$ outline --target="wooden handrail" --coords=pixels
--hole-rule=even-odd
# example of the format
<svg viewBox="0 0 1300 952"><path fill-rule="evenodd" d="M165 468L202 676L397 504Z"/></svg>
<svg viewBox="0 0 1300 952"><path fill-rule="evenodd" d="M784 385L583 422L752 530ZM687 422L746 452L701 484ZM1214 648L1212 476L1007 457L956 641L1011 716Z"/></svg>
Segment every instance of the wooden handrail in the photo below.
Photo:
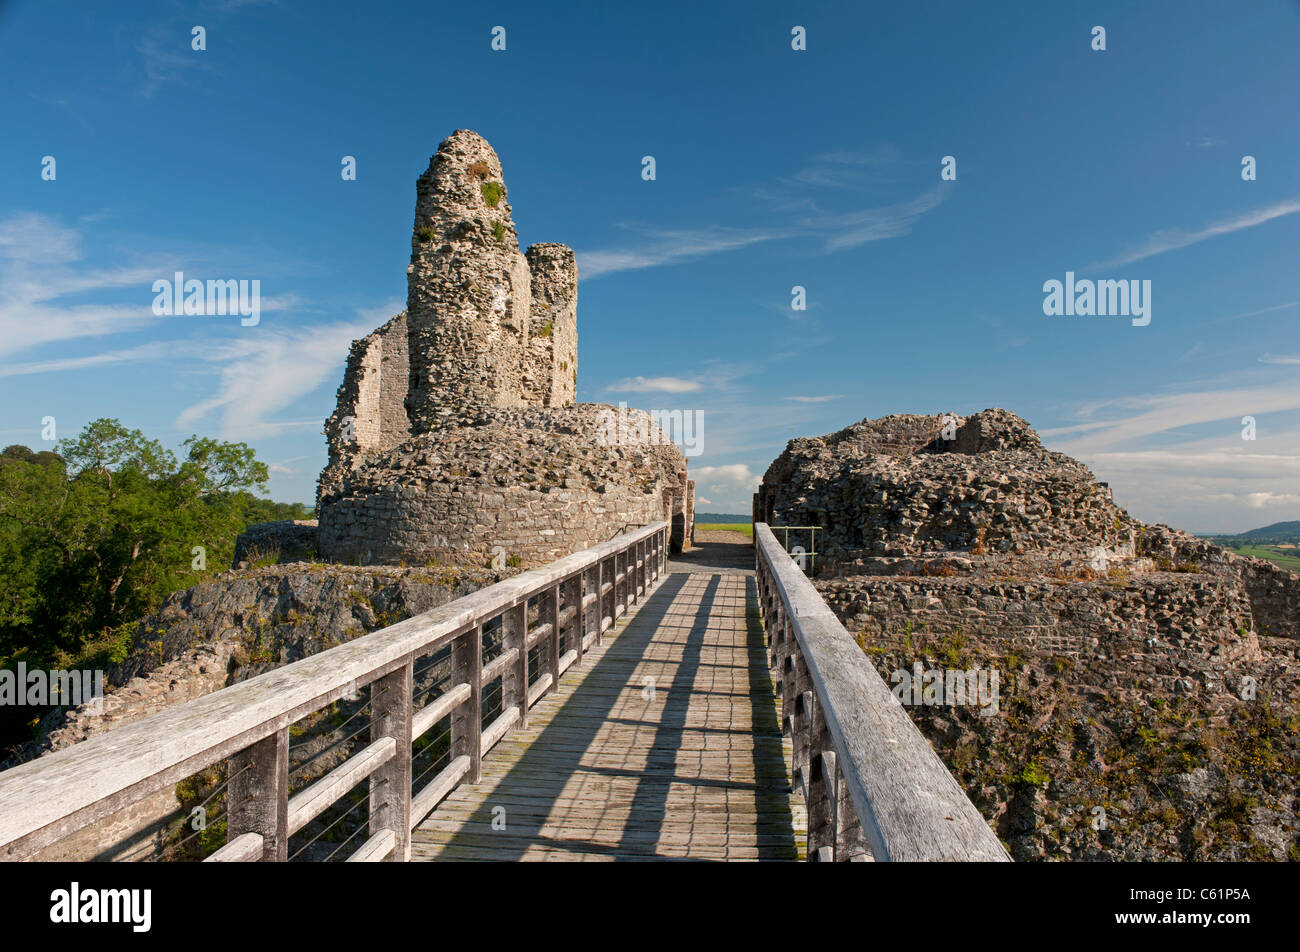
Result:
<svg viewBox="0 0 1300 952"><path fill-rule="evenodd" d="M239 800L228 816L228 844L210 859L284 859L289 834L323 810L322 802L349 789L344 784L369 778L371 789L369 838L352 857L358 860L407 860L410 830L457 782L478 780L482 755L514 725L526 721L528 707L558 686L559 676L607 626L665 576L669 526L662 520L501 582L355 640L100 735L0 773L0 860L25 859L72 833L225 759L231 760L228 800ZM290 801L287 774L288 727L296 721L368 685L371 689L371 743ZM451 716L451 762L411 801L412 741L444 716ZM508 642L496 676L503 680L504 708L493 724L481 727L482 690L489 684L481 657L481 628L499 616ZM453 670L446 694L413 713L412 667L416 658L450 645ZM546 658L535 682L529 686L527 604L536 598ZM601 583L618 563L630 564L639 575L637 585L617 584L607 599ZM560 613L561 591L568 611Z"/></svg>
<svg viewBox="0 0 1300 952"><path fill-rule="evenodd" d="M933 860L1010 861L1006 850L865 655L765 523L754 523L757 585L774 668L781 673L783 721L793 738L795 783L804 790L808 813L808 858L815 860Z"/></svg>

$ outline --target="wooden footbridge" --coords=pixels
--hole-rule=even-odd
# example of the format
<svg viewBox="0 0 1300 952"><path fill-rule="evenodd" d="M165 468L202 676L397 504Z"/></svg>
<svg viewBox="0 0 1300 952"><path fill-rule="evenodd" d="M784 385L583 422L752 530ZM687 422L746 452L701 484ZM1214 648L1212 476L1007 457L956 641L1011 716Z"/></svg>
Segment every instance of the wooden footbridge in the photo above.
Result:
<svg viewBox="0 0 1300 952"><path fill-rule="evenodd" d="M223 775L203 803L219 810L226 835L203 858L211 862L338 858L353 861L456 860L1006 860L1007 853L866 658L765 524L755 526L755 546L739 562L699 554L669 561L667 525L658 522L319 654L0 773L0 859L36 858L208 769ZM194 857L191 811L148 832L153 858ZM295 747L293 738L324 712L336 712L338 739L322 750Z"/></svg>

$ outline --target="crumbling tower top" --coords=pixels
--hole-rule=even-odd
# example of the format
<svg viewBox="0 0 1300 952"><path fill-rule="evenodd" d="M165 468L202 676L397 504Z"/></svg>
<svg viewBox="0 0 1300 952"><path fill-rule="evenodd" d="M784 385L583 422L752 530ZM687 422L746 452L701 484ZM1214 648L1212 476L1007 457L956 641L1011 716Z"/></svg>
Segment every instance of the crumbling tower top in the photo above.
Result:
<svg viewBox="0 0 1300 952"><path fill-rule="evenodd" d="M528 264L520 251L499 157L482 136L460 129L443 141L418 181L408 285L409 383L405 402L413 433L423 432L463 411L486 407L524 406L523 367L528 350L531 297Z"/></svg>

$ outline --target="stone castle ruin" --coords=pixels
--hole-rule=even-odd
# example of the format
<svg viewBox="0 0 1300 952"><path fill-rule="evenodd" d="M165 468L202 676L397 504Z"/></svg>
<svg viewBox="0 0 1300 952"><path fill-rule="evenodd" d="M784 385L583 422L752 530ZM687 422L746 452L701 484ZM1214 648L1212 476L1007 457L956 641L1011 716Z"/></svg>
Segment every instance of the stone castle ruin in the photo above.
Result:
<svg viewBox="0 0 1300 952"><path fill-rule="evenodd" d="M1127 658L1130 673L1177 692L1214 683L1222 691L1235 662L1260 658L1261 642L1300 639L1300 578L1260 559L1239 557L1177 529L1142 524L1114 503L1110 489L1079 461L1044 448L1030 425L1008 410L988 409L969 417L900 415L862 421L825 437L793 440L766 472L754 500L754 519L776 526L816 526L817 585L848 626L875 638L927 626L936 632L959 632L1004 648L1037 649L1081 661L1100 655ZM791 532L791 542L809 546L808 533ZM1176 659L1167 648L1170 642L1179 646Z"/></svg>
<svg viewBox="0 0 1300 952"><path fill-rule="evenodd" d="M540 564L606 540L625 527L664 519L672 522L674 548L690 544L694 494L684 455L667 439L625 447L599 438L602 405L577 403L577 267L573 251L563 244L539 243L521 253L500 160L489 144L474 132L459 130L442 142L417 186L406 310L351 346L335 412L327 419L328 463L319 478L317 497L319 555L334 561L369 563L509 560L509 564Z"/></svg>
<svg viewBox="0 0 1300 952"><path fill-rule="evenodd" d="M1240 557L1191 534L1133 519L1082 462L1046 449L1027 422L1006 410L989 409L968 416L897 415L864 420L824 437L792 440L766 472L754 500L754 517L775 526L817 526L814 563L805 565L815 585L1016 859L1294 859L1297 745L1294 724L1300 698L1300 577L1261 559ZM980 671L999 674L992 707L977 707L947 686ZM788 544L814 550L810 533L791 529Z"/></svg>

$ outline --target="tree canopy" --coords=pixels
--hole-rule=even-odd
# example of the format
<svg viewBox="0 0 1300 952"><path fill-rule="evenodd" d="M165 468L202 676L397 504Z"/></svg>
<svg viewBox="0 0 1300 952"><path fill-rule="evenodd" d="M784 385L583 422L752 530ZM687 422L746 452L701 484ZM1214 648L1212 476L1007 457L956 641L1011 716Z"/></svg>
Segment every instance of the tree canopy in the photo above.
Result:
<svg viewBox="0 0 1300 952"><path fill-rule="evenodd" d="M156 609L164 597L229 566L236 536L250 522L278 518L303 518L311 512L304 505L275 503L251 495L265 490L269 472L247 445L191 436L180 459L156 441L110 418L89 423L76 437L59 442L57 452L36 452L20 444L0 450L0 667L23 660L30 666L57 666L77 656L85 644L110 628L134 621Z"/></svg>

